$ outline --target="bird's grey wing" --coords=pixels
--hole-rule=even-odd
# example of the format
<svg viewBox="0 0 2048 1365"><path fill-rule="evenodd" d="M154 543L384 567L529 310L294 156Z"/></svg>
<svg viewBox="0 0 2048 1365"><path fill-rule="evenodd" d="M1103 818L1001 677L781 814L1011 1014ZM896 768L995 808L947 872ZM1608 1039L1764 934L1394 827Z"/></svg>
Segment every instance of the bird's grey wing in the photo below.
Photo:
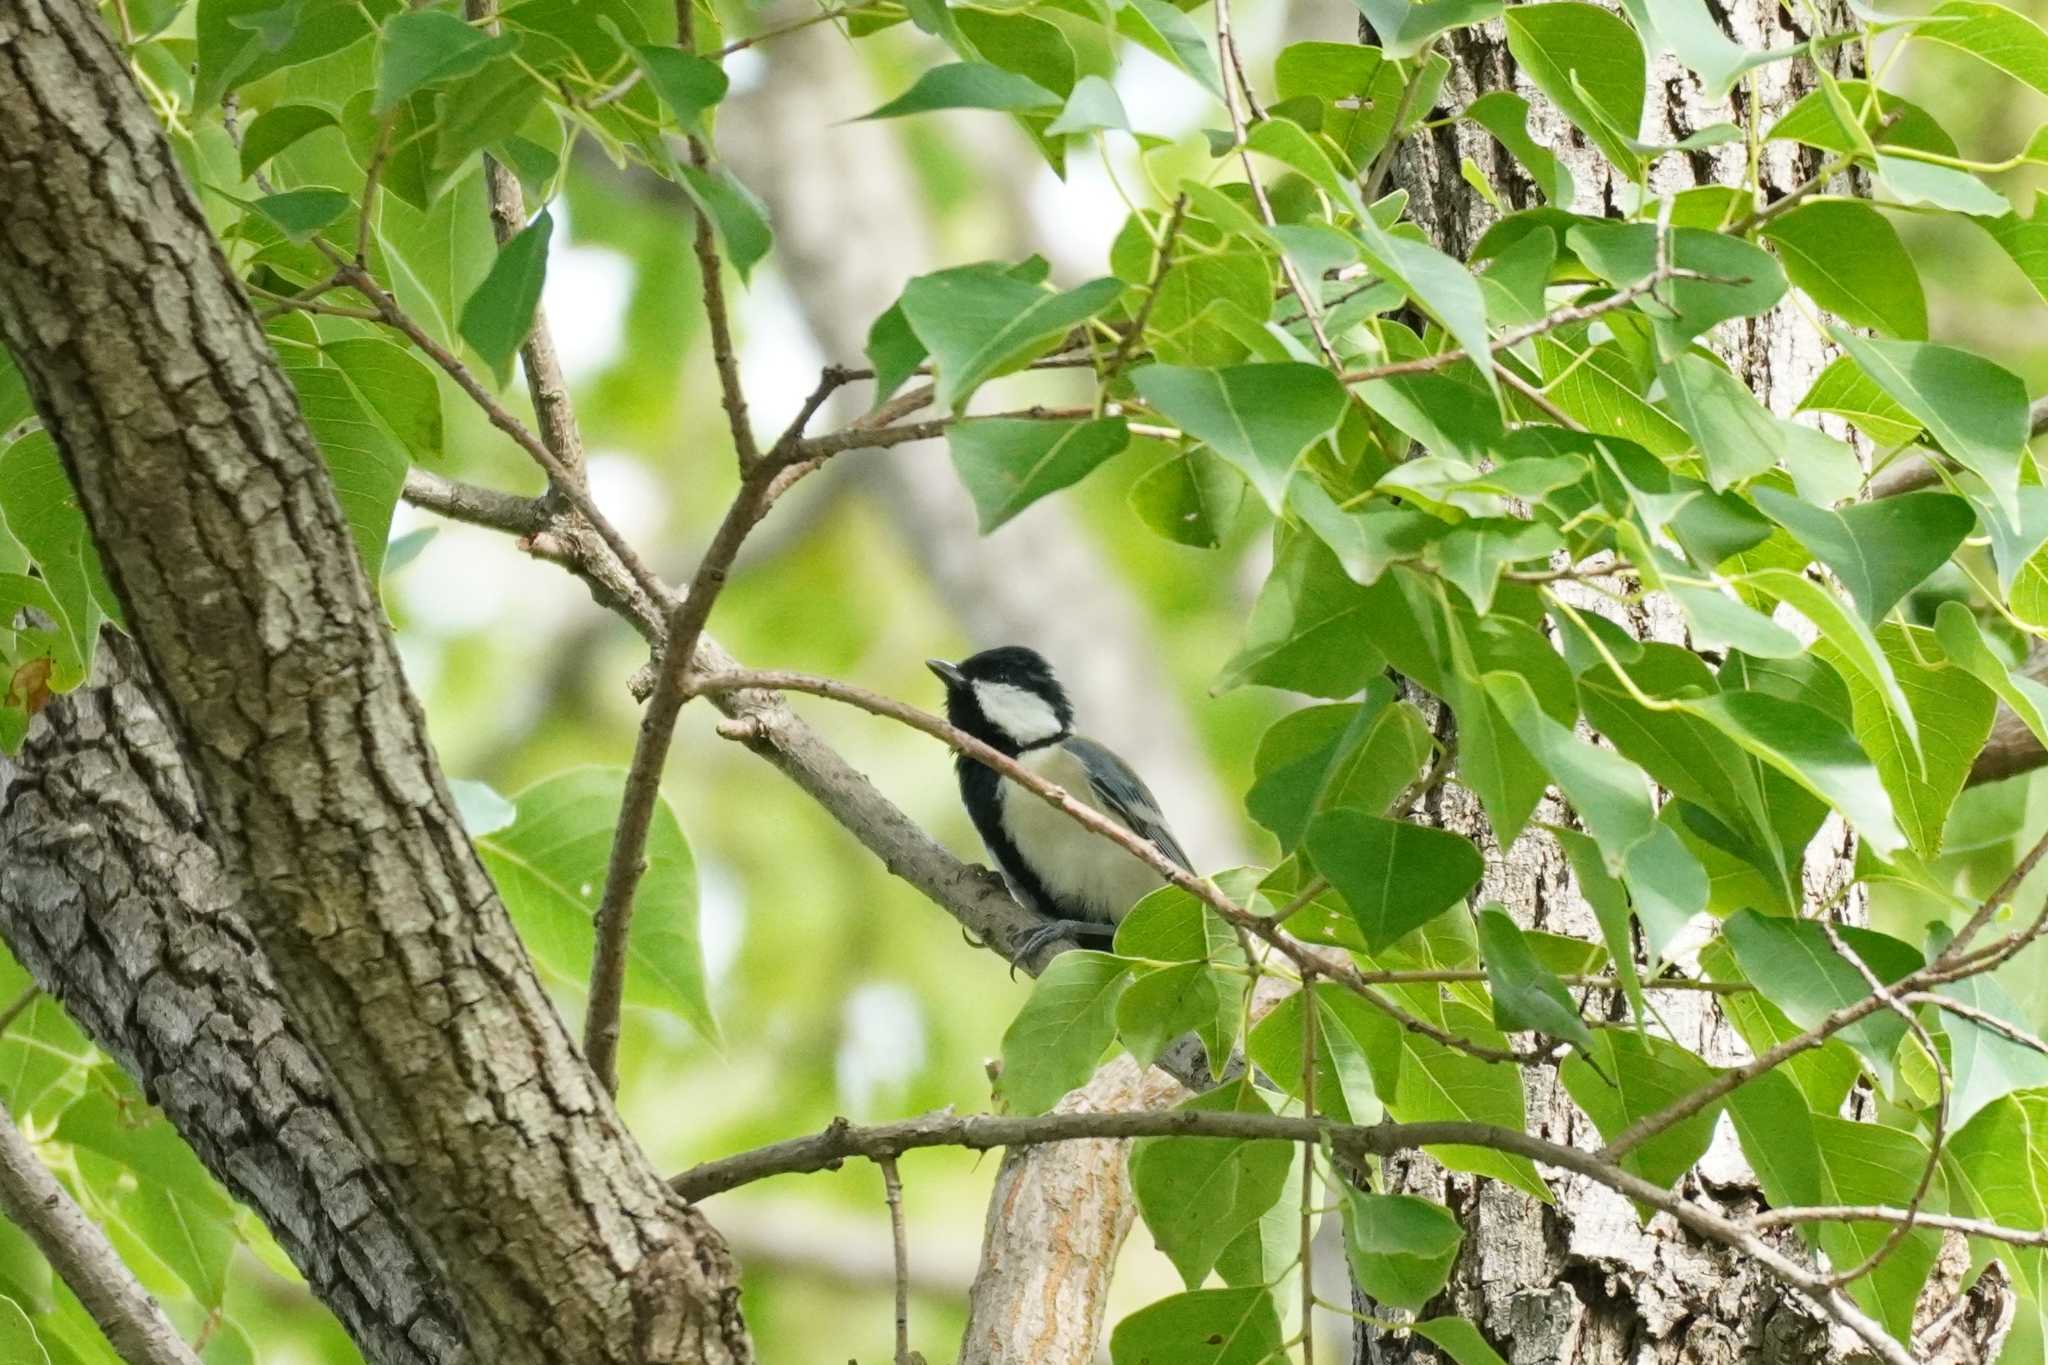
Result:
<svg viewBox="0 0 2048 1365"><path fill-rule="evenodd" d="M1081 761L1088 774L1092 792L1114 816L1134 832L1153 842L1165 855L1192 873L1192 862L1167 826L1157 801L1140 777L1110 749L1083 736L1070 736L1063 746Z"/></svg>

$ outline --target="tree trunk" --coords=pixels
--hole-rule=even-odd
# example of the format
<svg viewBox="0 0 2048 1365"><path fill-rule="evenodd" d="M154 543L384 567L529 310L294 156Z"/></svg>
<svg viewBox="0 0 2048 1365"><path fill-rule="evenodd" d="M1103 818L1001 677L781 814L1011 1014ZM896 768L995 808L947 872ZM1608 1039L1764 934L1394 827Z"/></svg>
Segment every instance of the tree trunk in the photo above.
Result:
<svg viewBox="0 0 2048 1365"><path fill-rule="evenodd" d="M670 1191L633 1142L552 1007L464 833L298 405L128 69L92 9L69 0L0 0L0 323L67 466L180 750L195 772L224 896L265 952L293 1021L338 1085L340 1123L382 1178L428 1261L444 1277L475 1358L513 1362L738 1361L750 1359L732 1268L714 1232Z"/></svg>
<svg viewBox="0 0 2048 1365"><path fill-rule="evenodd" d="M140 1084L224 1185L255 1210L369 1359L379 1365L435 1365L463 1358L462 1328L441 1281L369 1154L350 1135L333 1081L288 1010L274 976L237 910L188 769L129 640L108 634L90 686L54 701L35 724L17 762L0 758L0 934L42 987Z"/></svg>
<svg viewBox="0 0 2048 1365"><path fill-rule="evenodd" d="M1421 1315L1454 1314L1469 1318L1512 1365L1843 1365L1868 1358L1866 1350L1747 1258L1689 1235L1665 1215L1643 1225L1628 1200L1579 1176L1551 1180L1557 1203L1547 1206L1499 1183L1446 1171L1416 1153L1385 1163L1386 1186L1447 1202L1466 1227L1465 1250L1444 1293ZM1409 212L1443 250L1463 257L1497 215L1461 176L1461 158L1471 157L1513 210L1542 202L1524 172L1486 132L1465 121L1411 137L1394 162L1392 184L1410 191ZM1513 89L1529 100L1531 132L1568 166L1577 184L1579 212L1618 218L1632 205L1633 189L1518 71L1498 22L1454 32L1443 44L1452 66L1433 118L1460 109L1486 90ZM1598 925L1576 888L1561 850L1535 826L1568 818L1551 799L1506 856L1492 857L1476 900L1499 900L1523 925L1598 941ZM1720 351L1765 406L1787 415L1833 354L1789 301L1771 312L1724 326ZM2016 1307L2010 1284L1994 1269L1958 1298L1969 1257L1953 1238L1921 1299L1919 1323L1952 1315L1940 1341L1925 1343L1927 1360L1980 1365L1996 1358ZM1667 54L1651 59L1645 141L1668 145L1716 121L1749 128L1745 102L1710 103L1693 75ZM1762 1194L1724 1119L1714 1147L1680 1192L1738 1217L1762 1207ZM1601 1140L1548 1070L1524 1073L1530 1131L1559 1142L1597 1149ZM1718 1063L1747 1057L1707 994L1659 1002L1680 1043ZM1743 182L1747 145L1737 143L1659 160L1651 174L1652 192ZM1722 8L1729 31L1748 48L1784 47L1807 38L1775 4L1738 0ZM1444 1358L1421 1339L1360 1325L1354 1341L1359 1365L1424 1365ZM1759 139L1778 115L1813 87L1796 62L1782 62L1756 71ZM1847 875L1854 847L1839 819L1829 821L1808 857L1809 890L1823 895ZM1794 143L1762 148L1760 177L1770 198L1785 193L1820 169L1820 154ZM1436 794L1425 817L1491 845L1485 817L1469 794L1448 788ZM1621 622L1641 638L1685 642L1684 625L1674 614L1650 609ZM1789 1254L1807 1256L1797 1238L1781 1237ZM1613 615L1613 607L1589 595L1588 605ZM1830 6L1831 29L1850 20ZM1855 48L1835 50L1846 70Z"/></svg>

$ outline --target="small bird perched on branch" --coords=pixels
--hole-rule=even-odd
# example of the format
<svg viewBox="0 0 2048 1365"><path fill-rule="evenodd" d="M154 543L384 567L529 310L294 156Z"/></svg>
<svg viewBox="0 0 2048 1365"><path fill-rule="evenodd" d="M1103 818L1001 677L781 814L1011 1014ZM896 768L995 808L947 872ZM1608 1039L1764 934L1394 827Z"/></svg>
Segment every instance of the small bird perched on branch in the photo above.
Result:
<svg viewBox="0 0 2048 1365"><path fill-rule="evenodd" d="M933 658L926 665L945 683L948 720L1149 841L1171 860L1192 872L1190 860L1168 828L1156 799L1130 766L1102 744L1072 732L1073 708L1045 658L1027 647L1004 646L980 652L956 664ZM1069 934L1105 939L1135 902L1165 883L1159 873L1131 853L975 760L961 754L956 763L963 801L992 859L1019 902L1053 919L1018 946L1016 960L1026 960L1051 938Z"/></svg>

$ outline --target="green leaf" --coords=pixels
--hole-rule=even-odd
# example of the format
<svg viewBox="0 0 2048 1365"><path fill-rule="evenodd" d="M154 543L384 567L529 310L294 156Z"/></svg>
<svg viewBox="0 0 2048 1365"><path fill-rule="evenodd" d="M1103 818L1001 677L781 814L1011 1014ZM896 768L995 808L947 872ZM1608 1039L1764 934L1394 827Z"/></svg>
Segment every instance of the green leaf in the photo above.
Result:
<svg viewBox="0 0 2048 1365"><path fill-rule="evenodd" d="M531 332L546 273L548 246L553 227L552 217L545 210L500 249L486 277L464 304L460 322L460 334L492 368L501 387L509 379L514 357Z"/></svg>
<svg viewBox="0 0 2048 1365"><path fill-rule="evenodd" d="M373 31L374 24L397 8L393 4L303 3L298 0L200 0L195 9L197 64L192 100L197 110L210 111L228 90L344 49Z"/></svg>
<svg viewBox="0 0 2048 1365"><path fill-rule="evenodd" d="M998 1098L1014 1113L1033 1114L1049 1111L1066 1093L1087 1080L1116 1034L1116 1006L1132 977L1123 960L1099 952L1069 951L1055 956L1037 982L1029 999L1005 1032L1002 1045L1003 1068L996 1085Z"/></svg>
<svg viewBox="0 0 2048 1365"><path fill-rule="evenodd" d="M1376 811L1341 808L1318 813L1307 828L1305 846L1316 867L1339 891L1360 928L1370 951L1379 951L1459 903L1477 886L1485 864L1471 841L1446 831L1381 817Z"/></svg>
<svg viewBox="0 0 2048 1365"><path fill-rule="evenodd" d="M19 1302L0 1293L0 1349L7 1359L17 1361L24 1365L55 1365L37 1330L34 1322Z"/></svg>
<svg viewBox="0 0 2048 1365"><path fill-rule="evenodd" d="M2005 197L1968 172L1915 159L1879 153L1875 159L1879 179L1900 201L1909 205L1924 204L1981 217L1998 218L2012 214L2012 205Z"/></svg>
<svg viewBox="0 0 2048 1365"><path fill-rule="evenodd" d="M1954 1210L2013 1227L2036 1229L2048 1228L2048 1205L2044 1205L2044 1191L2048 1191L2048 1095L2038 1090L2013 1094L1985 1106L1969 1123L1950 1135L1943 1158ZM1977 1261L1995 1256L2009 1266L2028 1297L2037 1304L2048 1299L2048 1259L2041 1250L1979 1240L1972 1243Z"/></svg>
<svg viewBox="0 0 2048 1365"><path fill-rule="evenodd" d="M1131 1183L1140 1213L1159 1248L1177 1268L1187 1286L1200 1286L1230 1242L1278 1200L1292 1161L1291 1144L1277 1139L1165 1137L1142 1139L1133 1144L1130 1160ZM1195 1111L1270 1113L1247 1076L1185 1102L1180 1108Z"/></svg>
<svg viewBox="0 0 2048 1365"><path fill-rule="evenodd" d="M1229 1020L1221 1019L1227 1008L1224 987L1231 984L1205 963L1187 962L1139 974L1118 999L1117 1033L1140 1066L1149 1067L1169 1044L1186 1032L1197 1031L1209 1046L1212 1067L1221 1067L1228 1057L1227 1047L1213 1045L1227 1027L1235 1027L1236 994L1228 1002Z"/></svg>
<svg viewBox="0 0 2048 1365"><path fill-rule="evenodd" d="M600 902L623 793L625 772L616 768L583 767L542 780L516 795L517 817L511 825L475 841L525 945L548 973L573 987L587 984L595 943L593 919ZM656 801L646 848L646 869L635 895L627 943L629 961L623 997L628 1004L662 1011L688 1022L706 1041L717 1042L718 1030L708 1002L698 927L698 884L691 850L665 797Z"/></svg>
<svg viewBox="0 0 2048 1365"><path fill-rule="evenodd" d="M1794 140L1835 153L1863 152L1868 144L1881 140L1885 145L1912 148L1955 157L1958 149L1953 139L1920 107L1889 91L1873 91L1866 80L1841 80L1834 82L1835 90L1852 115L1846 124L1838 113L1828 90L1816 90L1801 99L1777 121L1767 136L1767 141ZM1860 110L1865 111L1859 128L1853 115Z"/></svg>
<svg viewBox="0 0 2048 1365"><path fill-rule="evenodd" d="M1650 781L1633 762L1613 751L1589 744L1542 710L1526 678L1511 672L1492 672L1484 675L1485 690L1524 744L1564 794L1587 831L1599 842L1610 875L1622 876L1633 850L1651 837L1656 829L1656 811Z"/></svg>
<svg viewBox="0 0 2048 1365"><path fill-rule="evenodd" d="M1058 109L1062 103L1060 96L1025 76L980 62L961 62L924 69L909 90L860 117L867 120L892 118L951 108L970 108L1005 111Z"/></svg>
<svg viewBox="0 0 2048 1365"><path fill-rule="evenodd" d="M1662 1111L1685 1096L1712 1082L1719 1073L1694 1054L1663 1038L1638 1031L1604 1029L1597 1032L1584 1057L1568 1056L1560 1067L1560 1076L1569 1094L1595 1125L1604 1141L1611 1141L1639 1119ZM1620 1158L1624 1169L1669 1190L1708 1150L1722 1105L1717 1102L1660 1132Z"/></svg>
<svg viewBox="0 0 2048 1365"><path fill-rule="evenodd" d="M1758 66L1804 54L1803 46L1757 50L1747 49L1724 34L1715 13L1701 0L1658 0L1654 9L1642 0L1624 0L1623 8L1638 31L1652 47L1666 46L1702 77L1709 101L1724 101L1744 73Z"/></svg>
<svg viewBox="0 0 2048 1365"><path fill-rule="evenodd" d="M1499 905L1488 905L1477 914L1478 935L1492 997L1494 1026L1505 1032L1528 1030L1568 1041L1585 1052L1593 1050L1593 1037L1560 979L1538 960L1521 930Z"/></svg>
<svg viewBox="0 0 2048 1365"><path fill-rule="evenodd" d="M517 819L518 809L514 803L484 782L462 779L450 779L449 786L467 833L474 839L495 833L511 825Z"/></svg>
<svg viewBox="0 0 2048 1365"><path fill-rule="evenodd" d="M1409 3L1405 0L1353 0L1371 26L1376 42L1389 58L1404 59L1415 57L1429 39L1446 30L1481 23L1501 16L1502 0L1423 0L1419 3Z"/></svg>
<svg viewBox="0 0 2048 1365"><path fill-rule="evenodd" d="M1142 400L1241 470L1275 512L1281 507L1291 473L1304 450L1331 434L1343 417L1348 398L1334 374L1316 365L1290 363L1244 365L1215 369L1150 364L1135 371L1131 377Z"/></svg>
<svg viewBox="0 0 2048 1365"><path fill-rule="evenodd" d="M1246 482L1235 468L1204 447L1197 447L1159 462L1133 483L1128 496L1132 509L1147 526L1170 541L1199 548L1217 548L1243 505Z"/></svg>
<svg viewBox="0 0 2048 1365"><path fill-rule="evenodd" d="M1873 765L1840 721L1813 706L1754 691L1732 691L1686 704L1685 710L1711 724L1741 746L1841 812L1880 856L1889 856L1908 844Z"/></svg>
<svg viewBox="0 0 2048 1365"><path fill-rule="evenodd" d="M325 187L310 187L268 195L253 201L252 206L293 242L304 243L348 212L354 204L349 195L339 190Z"/></svg>
<svg viewBox="0 0 2048 1365"><path fill-rule="evenodd" d="M1912 39L1945 45L1975 57L2043 93L2048 95L2048 36L2034 21L2004 6L1973 0L1947 0L1911 30Z"/></svg>
<svg viewBox="0 0 2048 1365"><path fill-rule="evenodd" d="M1925 340L1928 331L1925 295L1914 262L1890 222L1866 201L1817 199L1801 205L1764 226L1760 234L1776 245L1791 283L1806 291L1816 303L1855 325L1869 327L1903 340Z"/></svg>
<svg viewBox="0 0 2048 1365"><path fill-rule="evenodd" d="M1758 403L1748 387L1717 363L1690 350L1659 368L1659 376L1674 414L1694 440L1704 460L1711 486L1718 492L1775 466L1780 442L1778 420Z"/></svg>
<svg viewBox="0 0 2048 1365"><path fill-rule="evenodd" d="M1372 1007L1347 990L1322 983L1313 994L1316 1005L1315 1101L1317 1112L1351 1123L1376 1122L1383 1113L1374 1083L1367 1048L1376 1031L1370 1024L1363 1031L1354 1025L1357 1009L1372 1013ZM1304 995L1299 989L1280 999L1253 1028L1246 1044L1246 1056L1289 1095L1301 1099L1304 1046L1302 1022Z"/></svg>
<svg viewBox="0 0 2048 1365"><path fill-rule="evenodd" d="M1646 62L1641 42L1626 22L1607 10L1585 3L1516 4L1505 11L1508 45L1513 58L1534 83L1631 180L1640 177L1642 163L1633 141L1640 134L1646 82Z"/></svg>
<svg viewBox="0 0 2048 1365"><path fill-rule="evenodd" d="M359 398L381 421L414 460L437 457L442 453L444 437L439 385L432 371L410 351L379 337L352 337L322 343L323 354L337 365L355 389Z"/></svg>
<svg viewBox="0 0 2048 1365"><path fill-rule="evenodd" d="M1746 978L1799 1027L1812 1029L1834 1010L1866 999L1873 991L1856 967L1833 948L1820 925L1807 921L1763 916L1745 909L1725 921L1722 930ZM1896 1086L1896 1052L1907 1031L1904 1021L1892 1010L1881 1008L1836 1034L1865 1058L1889 1093ZM1843 937L1880 979L1888 984L1920 966L1919 955L1903 944L1868 931L1843 931Z"/></svg>
<svg viewBox="0 0 2048 1365"><path fill-rule="evenodd" d="M1675 228L1670 235L1670 261L1712 279L1675 279L1659 290L1656 302L1646 299L1637 306L1656 320L1665 358L1677 354L1685 342L1730 319L1758 315L1776 304L1786 290L1786 276L1776 259L1765 249L1738 238L1693 228ZM1567 231L1566 242L1589 267L1615 287L1626 287L1651 276L1657 267L1657 228L1652 224L1581 223Z"/></svg>
<svg viewBox="0 0 2048 1365"><path fill-rule="evenodd" d="M1232 927L1196 897L1179 887L1164 886L1143 897L1118 924L1114 942L1118 956L1169 962L1243 963L1242 949Z"/></svg>
<svg viewBox="0 0 2048 1365"><path fill-rule="evenodd" d="M1529 105L1521 96L1507 90L1493 90L1470 102L1463 115L1485 127L1525 169L1549 204L1568 208L1574 200L1577 190L1570 172L1550 149L1534 141L1527 129Z"/></svg>
<svg viewBox="0 0 2048 1365"><path fill-rule="evenodd" d="M1954 1012L1942 1011L1939 1017L1950 1043L1949 1063L1954 1081L1949 1095L1947 1121L1952 1132L1966 1126L1986 1106L2016 1091L2048 1088L2048 1057L1991 1027ZM1942 988L1942 993L1963 1005L2024 1028L2025 1015L1993 975L1966 977Z"/></svg>
<svg viewBox="0 0 2048 1365"><path fill-rule="evenodd" d="M366 577L374 584L381 573L392 517L410 464L405 451L373 417L343 371L332 366L287 365L282 368L297 392L301 410L326 462L337 499L363 562Z"/></svg>
<svg viewBox="0 0 2048 1365"><path fill-rule="evenodd" d="M1771 488L1759 487L1753 494L1758 507L1792 534L1840 579L1856 602L1866 623L1875 627L1897 602L1946 562L1977 523L1968 501L1946 493L1918 492L1851 504L1839 510L1817 507Z"/></svg>
<svg viewBox="0 0 2048 1365"><path fill-rule="evenodd" d="M981 383L1025 365L1111 303L1124 287L1117 278L1103 277L1060 294L985 264L951 269L913 279L903 290L901 305L911 328L937 362L936 400L940 406L958 412Z"/></svg>
<svg viewBox="0 0 2048 1365"><path fill-rule="evenodd" d="M1961 668L1947 667L1933 630L1890 624L1880 627L1877 637L1914 717L1920 744L1917 756L1891 709L1861 673L1840 667L1851 694L1856 736L1877 767L1901 824L1915 850L1930 861L1939 854L1948 817L1991 730L1998 702L1992 690ZM1817 652L1832 663L1830 643L1822 641Z"/></svg>
<svg viewBox="0 0 2048 1365"><path fill-rule="evenodd" d="M58 668L49 685L59 693L77 687L89 676L102 621L111 617L116 605L78 500L51 435L38 428L12 443L0 456L0 534L11 533L33 561L56 620L54 660ZM39 601L10 602L2 619L12 622L17 605L43 606ZM11 689L0 681L0 695Z"/></svg>
<svg viewBox="0 0 2048 1365"><path fill-rule="evenodd" d="M1918 437L1922 424L1894 400L1850 356L1841 356L1833 360L1801 401L1798 410L1828 412L1843 416L1879 446L1898 446Z"/></svg>
<svg viewBox="0 0 2048 1365"><path fill-rule="evenodd" d="M954 467L975 502L982 534L991 532L1045 495L1075 483L1129 444L1128 428L1121 417L1079 422L996 419L983 419L957 423L947 435Z"/></svg>
<svg viewBox="0 0 2048 1365"><path fill-rule="evenodd" d="M1483 614L1491 609L1501 574L1512 564L1546 560L1566 546L1562 536L1549 524L1510 517L1476 517L1464 520L1428 548L1424 559L1465 595L1475 610Z"/></svg>
<svg viewBox="0 0 2048 1365"><path fill-rule="evenodd" d="M1474 1324L1464 1318L1436 1318L1413 1324L1411 1331L1432 1343L1449 1356L1454 1365L1507 1365L1506 1361L1486 1341Z"/></svg>
<svg viewBox="0 0 2048 1365"><path fill-rule="evenodd" d="M1373 216L1366 213L1355 226L1366 259L1383 278L1399 286L1426 313L1448 330L1491 391L1496 383L1483 289L1464 264L1429 245L1381 227ZM1518 11L1549 6L1517 6Z"/></svg>
<svg viewBox="0 0 2048 1365"><path fill-rule="evenodd" d="M335 116L325 108L310 104L286 103L267 109L249 123L244 133L239 155L242 174L247 179L272 158L302 138L321 129L338 126Z"/></svg>
<svg viewBox="0 0 2048 1365"><path fill-rule="evenodd" d="M1348 1015L1365 1045L1381 1097L1393 1118L1401 1122L1459 1121L1492 1124L1520 1131L1527 1120L1518 1070L1510 1066L1483 1061L1404 1028L1398 1021L1360 1001L1361 1008ZM1553 1196L1528 1160L1491 1149L1439 1144L1426 1150L1447 1167L1497 1178L1547 1203ZM1485 1015L1468 1007L1445 1005L1435 986L1389 988L1401 1006L1429 1022L1487 1046L1504 1047L1507 1040L1489 1027Z"/></svg>
<svg viewBox="0 0 2048 1365"><path fill-rule="evenodd" d="M1973 612L1963 602L1949 601L1941 604L1936 616L1936 635L1948 662L1963 669L1991 689L2044 745L2048 747L2048 686L2010 667L1990 649Z"/></svg>
<svg viewBox="0 0 2048 1365"><path fill-rule="evenodd" d="M1465 1230L1444 1206L1409 1195L1368 1193L1346 1185L1343 1209L1347 1257L1356 1283L1379 1304L1408 1311L1418 1310L1442 1289L1457 1258Z"/></svg>
<svg viewBox="0 0 2048 1365"><path fill-rule="evenodd" d="M1859 679L1889 708L1917 767L1921 750L1918 727L1890 663L1867 624L1845 609L1837 595L1802 574L1786 569L1767 569L1743 576L1740 585L1767 592L1793 608L1818 628L1824 641L1833 648L1834 657L1829 660L1848 682Z"/></svg>
<svg viewBox="0 0 2048 1365"><path fill-rule="evenodd" d="M1262 737L1254 765L1256 778L1246 797L1246 811L1279 839L1282 849L1291 852L1305 834L1310 819L1320 811L1341 806L1381 812L1414 780L1433 745L1427 723L1409 702L1392 700L1393 683L1383 678L1371 681L1363 704L1308 707L1280 718Z"/></svg>
<svg viewBox="0 0 2048 1365"><path fill-rule="evenodd" d="M1267 1365L1282 1352L1283 1334L1271 1289L1261 1286L1190 1291L1159 1300L1121 1319L1110 1336L1109 1349L1112 1365Z"/></svg>
<svg viewBox="0 0 2048 1365"><path fill-rule="evenodd" d="M65 1110L54 1137L72 1147L84 1181L103 1195L118 1219L208 1309L219 1309L227 1288L229 1261L239 1240L234 1228L235 1207L170 1124L141 1105L132 1090L120 1095L93 1089ZM136 1100L133 1113L123 1099Z"/></svg>
<svg viewBox="0 0 2048 1365"><path fill-rule="evenodd" d="M1222 79L1214 57L1202 33L1186 15L1168 0L1130 0L1116 11L1117 30L1188 74L1219 100L1223 98Z"/></svg>
<svg viewBox="0 0 2048 1365"><path fill-rule="evenodd" d="M2007 516L2016 518L2020 463L2030 433L2026 384L2015 374L1973 353L1934 343L1874 340L1836 327L1829 334L1893 400L1924 425L1946 453L1985 480Z"/></svg>
<svg viewBox="0 0 2048 1365"><path fill-rule="evenodd" d="M752 268L768 254L773 242L767 209L755 194L722 166L709 170L687 165L679 167L683 185L701 212L709 215L727 260L743 283L749 280Z"/></svg>
<svg viewBox="0 0 2048 1365"><path fill-rule="evenodd" d="M679 126L687 131L699 128L701 115L724 99L729 87L727 75L716 63L674 47L622 43L651 88L674 116Z"/></svg>
<svg viewBox="0 0 2048 1365"><path fill-rule="evenodd" d="M1387 663L1377 646L1372 596L1351 580L1324 544L1312 535L1298 534L1283 538L1273 568L1252 609L1242 648L1224 667L1214 687L1218 692L1249 684L1286 688L1328 698L1349 697L1381 673Z"/></svg>
<svg viewBox="0 0 2048 1365"><path fill-rule="evenodd" d="M1048 136L1069 135L1108 130L1131 132L1128 116L1114 86L1100 76L1090 74L1079 77L1058 118L1045 128Z"/></svg>
<svg viewBox="0 0 2048 1365"><path fill-rule="evenodd" d="M428 86L473 73L493 57L511 51L520 41L514 32L492 37L446 11L424 9L404 11L383 25L375 113L382 114L413 93Z"/></svg>
<svg viewBox="0 0 2048 1365"><path fill-rule="evenodd" d="M1911 1200L1928 1148L1918 1137L1898 1129L1847 1120L1811 1111L1793 1083L1782 1072L1759 1077L1730 1095L1729 1108L1740 1142L1772 1205L1863 1204L1902 1206ZM1857 1302L1902 1340L1910 1341L1915 1306L1940 1245L1940 1234L1923 1229L1910 1233L1882 1264L1847 1288ZM1801 1234L1827 1254L1830 1263L1845 1270L1858 1265L1884 1247L1894 1228L1889 1223L1851 1222L1806 1225ZM1929 1197L1937 1207L1944 1202L1939 1179Z"/></svg>

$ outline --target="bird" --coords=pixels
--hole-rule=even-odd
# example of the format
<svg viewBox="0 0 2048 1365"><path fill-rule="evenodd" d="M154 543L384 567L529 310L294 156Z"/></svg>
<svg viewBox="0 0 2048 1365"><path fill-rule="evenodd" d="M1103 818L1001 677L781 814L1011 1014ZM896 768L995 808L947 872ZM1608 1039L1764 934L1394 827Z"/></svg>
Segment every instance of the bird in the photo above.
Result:
<svg viewBox="0 0 2048 1365"><path fill-rule="evenodd" d="M956 663L930 658L926 666L944 683L947 720L1152 843L1166 858L1192 873L1193 867L1148 787L1130 766L1105 745L1073 732L1074 709L1050 665L1037 651L1019 644L982 650ZM1139 899L1166 883L1160 873L1126 848L1087 827L979 761L961 753L956 766L963 804L1011 893L1022 904L1052 919L1016 946L1015 960L1026 961L1049 940L1065 935L1113 941L1115 926Z"/></svg>

